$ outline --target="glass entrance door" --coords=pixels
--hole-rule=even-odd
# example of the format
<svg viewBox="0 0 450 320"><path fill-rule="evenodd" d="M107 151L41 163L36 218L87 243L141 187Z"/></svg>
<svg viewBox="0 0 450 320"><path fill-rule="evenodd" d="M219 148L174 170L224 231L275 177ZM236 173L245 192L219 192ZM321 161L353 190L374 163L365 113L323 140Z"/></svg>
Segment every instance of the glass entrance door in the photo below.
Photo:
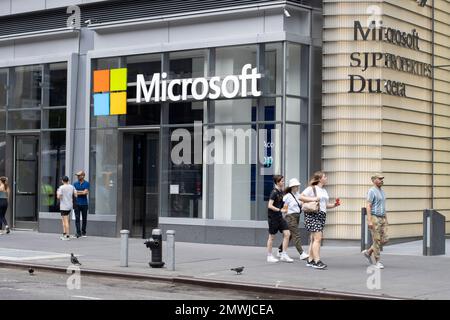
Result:
<svg viewBox="0 0 450 320"><path fill-rule="evenodd" d="M31 228L35 230L38 218L38 200L37 198L38 192L39 144L39 138L36 136L16 136L14 139L14 209L13 213L14 221L14 227L19 228Z"/></svg>
<svg viewBox="0 0 450 320"><path fill-rule="evenodd" d="M159 132L143 132L139 133L126 134L124 138L124 143L129 145L124 147L124 152L129 151L129 154L124 154L124 172L124 176L129 176L128 183L124 183L124 217L130 223L131 236L136 237L149 238L153 229L158 227L159 205ZM125 208L129 208L130 212L128 214ZM131 206L126 202L131 201Z"/></svg>

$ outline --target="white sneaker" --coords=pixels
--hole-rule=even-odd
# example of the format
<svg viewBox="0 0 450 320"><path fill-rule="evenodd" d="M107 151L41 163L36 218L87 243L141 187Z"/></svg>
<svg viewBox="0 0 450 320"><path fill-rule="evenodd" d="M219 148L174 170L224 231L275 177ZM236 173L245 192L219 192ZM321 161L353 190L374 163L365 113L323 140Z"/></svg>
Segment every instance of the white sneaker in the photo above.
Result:
<svg viewBox="0 0 450 320"><path fill-rule="evenodd" d="M282 253L281 256L280 261L285 262L292 263L294 260L289 257L287 253Z"/></svg>
<svg viewBox="0 0 450 320"><path fill-rule="evenodd" d="M378 262L373 266L376 268L380 269L384 269L384 265L380 262Z"/></svg>
<svg viewBox="0 0 450 320"><path fill-rule="evenodd" d="M273 255L268 255L267 258L267 262L271 263L275 263L279 261L280 260L276 259Z"/></svg>
<svg viewBox="0 0 450 320"><path fill-rule="evenodd" d="M278 250L276 252L276 254L277 258L281 258L282 254L283 253Z"/></svg>
<svg viewBox="0 0 450 320"><path fill-rule="evenodd" d="M300 260L304 260L308 258L309 256L310 255L304 252L300 255Z"/></svg>

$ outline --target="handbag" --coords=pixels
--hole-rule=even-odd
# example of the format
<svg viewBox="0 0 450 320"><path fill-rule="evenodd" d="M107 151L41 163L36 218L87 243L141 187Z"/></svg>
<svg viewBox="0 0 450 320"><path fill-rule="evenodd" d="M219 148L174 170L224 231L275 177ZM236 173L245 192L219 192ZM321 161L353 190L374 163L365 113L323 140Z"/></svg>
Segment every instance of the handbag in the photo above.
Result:
<svg viewBox="0 0 450 320"><path fill-rule="evenodd" d="M303 204L302 208L305 213L318 213L320 208L319 203L318 201L311 201L313 202L309 202L303 203ZM314 195L317 197L315 186L313 188Z"/></svg>

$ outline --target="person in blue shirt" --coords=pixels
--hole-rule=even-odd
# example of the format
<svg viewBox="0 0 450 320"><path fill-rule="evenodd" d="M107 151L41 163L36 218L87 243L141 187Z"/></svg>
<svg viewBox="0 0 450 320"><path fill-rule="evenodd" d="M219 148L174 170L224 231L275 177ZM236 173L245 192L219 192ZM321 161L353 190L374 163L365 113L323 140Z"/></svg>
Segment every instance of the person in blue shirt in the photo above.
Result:
<svg viewBox="0 0 450 320"><path fill-rule="evenodd" d="M85 171L80 171L75 174L78 178L78 181L73 184L74 187L77 192L76 205L74 209L75 215L75 223L77 231L77 238L82 237L86 237L87 216L88 208L88 200L89 186L90 188L89 182L85 180ZM80 213L82 217L82 226L80 231Z"/></svg>

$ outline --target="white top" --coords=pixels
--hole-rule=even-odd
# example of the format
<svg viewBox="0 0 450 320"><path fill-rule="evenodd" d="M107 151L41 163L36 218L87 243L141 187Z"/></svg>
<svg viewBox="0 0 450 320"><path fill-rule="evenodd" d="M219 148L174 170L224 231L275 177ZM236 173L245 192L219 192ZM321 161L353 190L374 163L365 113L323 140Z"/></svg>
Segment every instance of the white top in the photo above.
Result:
<svg viewBox="0 0 450 320"><path fill-rule="evenodd" d="M58 198L61 194L63 196L60 200L60 210L69 211L73 209L73 197L75 190L75 188L70 184L64 184L58 188L57 192Z"/></svg>
<svg viewBox="0 0 450 320"><path fill-rule="evenodd" d="M329 201L329 197L327 191L317 185L315 186L316 192L318 197L320 197L320 211L327 212L327 205ZM314 192L311 186L308 186L302 193L304 196L309 197L315 197Z"/></svg>
<svg viewBox="0 0 450 320"><path fill-rule="evenodd" d="M298 192L294 194L294 195L296 199L295 200L291 193L286 194L283 198L284 203L288 205L288 210L287 214L298 213L300 213L301 209L299 206L299 203L301 206L301 202L299 198L300 196L300 194ZM296 200L297 198L297 202Z"/></svg>

